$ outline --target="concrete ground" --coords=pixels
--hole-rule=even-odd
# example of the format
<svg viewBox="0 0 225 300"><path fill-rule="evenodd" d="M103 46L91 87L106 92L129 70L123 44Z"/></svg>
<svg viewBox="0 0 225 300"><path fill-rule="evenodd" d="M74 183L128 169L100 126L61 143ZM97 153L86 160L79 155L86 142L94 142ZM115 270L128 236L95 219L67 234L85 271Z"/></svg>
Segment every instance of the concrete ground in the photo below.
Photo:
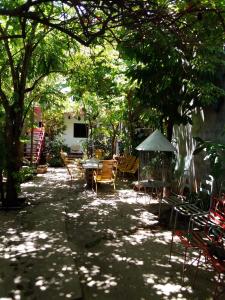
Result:
<svg viewBox="0 0 225 300"><path fill-rule="evenodd" d="M84 180L79 177L71 182L64 168L52 169L45 174L38 175L33 181L23 184L23 193L29 200L29 206L17 211L0 212L0 300L43 300L73 299L124 300L173 299L213 299L213 273L201 267L199 271L195 286L192 285L196 267L190 266L185 273L184 282L181 278L182 266L182 255L173 252L171 264L168 262L171 236L171 231L168 227L169 210L163 206L160 223L158 219L158 201L145 195L137 195L127 182L118 182L116 192L108 185L100 185L98 196L91 190L85 189ZM177 249L182 250L178 243Z"/></svg>

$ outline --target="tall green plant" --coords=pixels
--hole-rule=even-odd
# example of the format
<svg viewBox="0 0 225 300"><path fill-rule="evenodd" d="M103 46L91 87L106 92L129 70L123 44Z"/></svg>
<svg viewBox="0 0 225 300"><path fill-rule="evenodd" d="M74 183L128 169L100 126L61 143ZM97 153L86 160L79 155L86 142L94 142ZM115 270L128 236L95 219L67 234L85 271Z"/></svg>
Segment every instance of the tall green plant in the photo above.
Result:
<svg viewBox="0 0 225 300"><path fill-rule="evenodd" d="M215 182L215 186L214 188L217 193L220 191L222 182L225 178L224 174L225 168L225 144L206 140L204 140L198 137L193 138L195 139L197 143L196 148L193 153L195 155L202 153L204 154L204 159L209 161L210 169L210 173L214 178Z"/></svg>

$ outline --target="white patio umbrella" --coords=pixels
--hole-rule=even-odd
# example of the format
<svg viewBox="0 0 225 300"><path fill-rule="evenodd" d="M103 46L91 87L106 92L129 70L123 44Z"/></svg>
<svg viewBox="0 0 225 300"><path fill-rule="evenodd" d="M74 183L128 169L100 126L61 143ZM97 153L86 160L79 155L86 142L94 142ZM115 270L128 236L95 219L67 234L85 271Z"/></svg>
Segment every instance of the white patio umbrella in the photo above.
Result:
<svg viewBox="0 0 225 300"><path fill-rule="evenodd" d="M149 151L168 152L175 152L176 150L175 148L161 132L157 129L153 132L153 133L146 138L143 142L136 147L136 150L141 151Z"/></svg>
<svg viewBox="0 0 225 300"><path fill-rule="evenodd" d="M143 142L136 147L136 151L137 150L144 153L153 151L154 152L175 152L176 150L176 149L161 132L160 132L157 128L153 133L148 136ZM162 169L164 169L164 165L163 167ZM164 170L162 170L163 173Z"/></svg>

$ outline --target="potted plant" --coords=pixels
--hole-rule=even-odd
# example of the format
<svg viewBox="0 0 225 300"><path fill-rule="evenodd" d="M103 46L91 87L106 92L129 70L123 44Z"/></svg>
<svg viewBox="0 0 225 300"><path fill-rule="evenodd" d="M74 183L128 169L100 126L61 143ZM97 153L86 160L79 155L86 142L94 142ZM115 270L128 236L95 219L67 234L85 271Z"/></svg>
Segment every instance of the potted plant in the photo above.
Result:
<svg viewBox="0 0 225 300"><path fill-rule="evenodd" d="M162 160L160 156L158 155L156 155L150 159L146 165L146 166L143 167L143 172L145 177L150 180L152 179L157 180L162 180L162 169L163 165L162 164Z"/></svg>
<svg viewBox="0 0 225 300"><path fill-rule="evenodd" d="M48 169L48 165L46 164L44 165L38 165L37 170L37 174L42 174L46 173Z"/></svg>

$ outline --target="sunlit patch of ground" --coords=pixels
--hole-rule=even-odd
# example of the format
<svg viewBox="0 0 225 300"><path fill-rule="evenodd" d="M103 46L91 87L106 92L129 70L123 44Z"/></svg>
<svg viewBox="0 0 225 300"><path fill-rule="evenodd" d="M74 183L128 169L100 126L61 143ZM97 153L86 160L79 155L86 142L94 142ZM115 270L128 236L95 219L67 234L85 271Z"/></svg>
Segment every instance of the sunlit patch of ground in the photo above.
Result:
<svg viewBox="0 0 225 300"><path fill-rule="evenodd" d="M65 232L65 215L66 201L70 196L71 188L68 184L68 180L64 169L50 169L49 173L38 175L33 181L22 184L23 194L27 199L29 205L20 210L7 212L1 211L0 220L0 299L20 300L27 299L76 299L81 296L80 286L75 265L73 258L76 254L74 250L72 251Z"/></svg>
<svg viewBox="0 0 225 300"><path fill-rule="evenodd" d="M158 218L159 200L147 194L135 192L130 186L119 182L115 191L109 186L99 186L97 196L93 190L87 190L85 199L82 192L78 196L79 201L68 201L68 208L69 213L68 228L74 228L70 233L70 241L76 245L78 254L77 263L84 290L85 299L141 299L145 300L152 299L212 299L212 283L210 279L211 274L200 267L198 287L194 286L192 280L196 269L191 265L185 274L184 283L181 277L183 260L182 255L182 247L178 247L180 254L175 251L172 256L171 263L169 263L169 256L171 236L171 230L164 223L168 225L170 213L162 209L162 215L164 219L163 227Z"/></svg>
<svg viewBox="0 0 225 300"><path fill-rule="evenodd" d="M100 185L98 189L98 195L91 189L87 189L83 178L77 173L72 181L64 168L50 169L48 173L39 175L34 181L23 184L23 193L28 199L30 204L29 208L19 212L11 212L11 216L2 213L0 221L0 267L8 268L8 274L0 270L0 299L4 299L1 291L5 284L6 278L13 278L11 294L3 296L11 300L36 299L53 299L45 293L54 288L57 296L53 300L64 299L75 299L71 290L64 291L62 286L73 281L75 274L73 270L77 269L82 286L83 300L138 300L161 299L212 299L212 274L201 264L198 276L197 285L193 286L193 279L196 269L195 264L189 266L182 282L182 248L176 239L170 263L169 258L171 231L168 225L170 212L163 206L160 221L158 216L159 208L159 200L145 193L138 193L134 191L128 181L117 181L116 192L111 185ZM56 258L58 254L65 259L73 256L73 263L69 264L62 260ZM43 266L40 262L45 262L49 264ZM40 213L42 213L42 218L40 223Z"/></svg>

